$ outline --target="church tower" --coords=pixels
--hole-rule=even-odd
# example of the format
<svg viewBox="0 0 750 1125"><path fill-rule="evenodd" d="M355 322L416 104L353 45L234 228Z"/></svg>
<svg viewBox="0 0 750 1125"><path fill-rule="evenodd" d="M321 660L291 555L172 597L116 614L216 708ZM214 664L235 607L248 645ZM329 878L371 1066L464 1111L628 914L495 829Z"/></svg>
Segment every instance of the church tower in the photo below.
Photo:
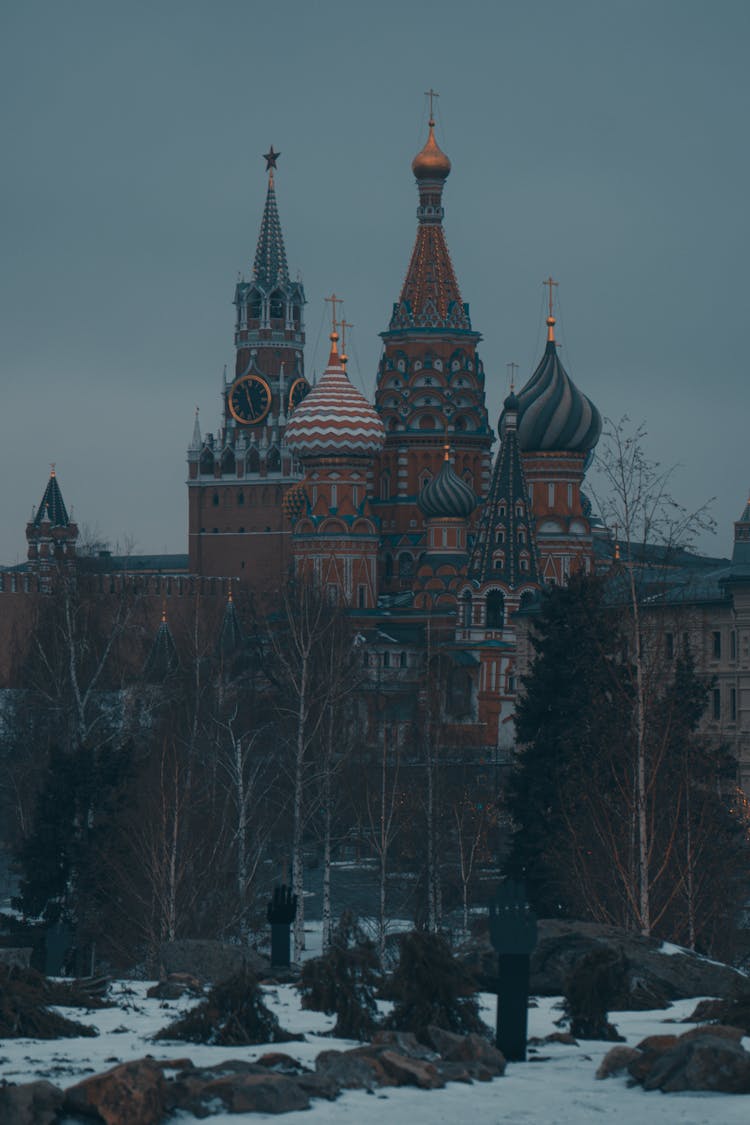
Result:
<svg viewBox="0 0 750 1125"><path fill-rule="evenodd" d="M76 572L76 549L78 537L78 527L70 518L64 502L55 469L53 465L41 502L26 527L28 567L29 573L38 576L40 589L47 594L52 591L56 578L62 576L73 577Z"/></svg>
<svg viewBox="0 0 750 1125"><path fill-rule="evenodd" d="M428 141L412 163L419 195L417 234L406 277L387 330L383 332L384 350L377 377L375 404L385 426L386 442L375 473L374 506L382 522L384 570L382 580L386 593L410 587L426 545L424 519L417 502L421 491L442 471L446 438L452 446L455 472L480 498L486 494L489 483L492 436L485 407L484 372L476 347L482 336L472 328L468 305L463 302L444 235L442 192L452 164L434 140L435 121L430 113Z"/></svg>
<svg viewBox="0 0 750 1125"><path fill-rule="evenodd" d="M346 372L347 355L339 353L334 304L334 318L330 354L325 373L295 413L288 427L287 438L294 455L304 465L305 479L287 494L285 506L293 526L293 551L296 574L314 582L331 603L366 610L377 607L377 566L379 530L367 493L374 457L381 451L385 437L383 423L373 407L353 385Z"/></svg>
<svg viewBox="0 0 750 1125"><path fill-rule="evenodd" d="M202 435L197 415L188 457L190 571L196 574L230 576L251 584L261 594L278 587L279 577L289 566L288 531L282 508L283 493L301 475L285 440L286 425L293 410L310 389L304 375L303 351L305 340L303 314L305 299L301 282L290 277L276 199L275 172L279 155L272 147L265 156L268 178L266 199L250 280L241 279L235 287L235 367L233 380L223 382L223 415L217 432Z"/></svg>
<svg viewBox="0 0 750 1125"><path fill-rule="evenodd" d="M601 433L601 417L596 407L573 383L560 360L555 335L555 318L552 314L552 287L557 284L550 278L546 283L550 291L546 349L534 373L517 396L517 432L535 525L536 540L540 557L541 580L546 583L563 584L575 570L590 572L594 567L591 528L580 493L585 471Z"/></svg>

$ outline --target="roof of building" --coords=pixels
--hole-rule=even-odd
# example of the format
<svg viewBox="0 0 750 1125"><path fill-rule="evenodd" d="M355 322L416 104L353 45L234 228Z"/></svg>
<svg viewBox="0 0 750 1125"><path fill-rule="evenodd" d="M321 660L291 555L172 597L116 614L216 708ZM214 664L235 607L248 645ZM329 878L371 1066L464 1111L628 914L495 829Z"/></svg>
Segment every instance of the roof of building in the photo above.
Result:
<svg viewBox="0 0 750 1125"><path fill-rule="evenodd" d="M388 332L398 332L410 329L472 331L468 307L463 302L443 231L442 189L450 170L450 162L434 140L434 122L431 118L427 143L413 161L412 167L418 184L420 199L418 214L419 223L415 242L399 300L394 306Z"/></svg>
<svg viewBox="0 0 750 1125"><path fill-rule="evenodd" d="M47 522L53 527L68 527L70 523L68 514L61 492L54 467L48 481L41 501L32 522L35 527L39 527L43 522Z"/></svg>
<svg viewBox="0 0 750 1125"><path fill-rule="evenodd" d="M285 441L292 453L301 460L330 456L374 457L384 445L385 431L381 418L364 396L351 384L338 351L338 334L334 331L331 335L331 351L326 371L318 382L295 408L285 431Z"/></svg>
<svg viewBox="0 0 750 1125"><path fill-rule="evenodd" d="M277 285L289 284L289 275L283 237L277 206L274 178L274 169L270 166L267 193L256 250L253 268L252 281L267 292Z"/></svg>
<svg viewBox="0 0 750 1125"><path fill-rule="evenodd" d="M602 426L601 417L596 407L573 383L560 360L554 336L554 317L548 317L548 340L544 354L534 373L518 395L518 440L522 451L553 451L590 452L598 441Z"/></svg>
<svg viewBox="0 0 750 1125"><path fill-rule="evenodd" d="M472 488L455 473L451 464L449 446L446 444L444 460L439 474L428 482L418 497L417 504L426 519L436 519L441 517L467 519L477 506L478 500Z"/></svg>
<svg viewBox="0 0 750 1125"><path fill-rule="evenodd" d="M502 438L488 495L482 510L478 532L471 553L467 570L468 578L482 584L493 580L502 582L510 588L540 582L539 566L533 520L528 500L528 490L519 448L515 395L506 399L500 427Z"/></svg>

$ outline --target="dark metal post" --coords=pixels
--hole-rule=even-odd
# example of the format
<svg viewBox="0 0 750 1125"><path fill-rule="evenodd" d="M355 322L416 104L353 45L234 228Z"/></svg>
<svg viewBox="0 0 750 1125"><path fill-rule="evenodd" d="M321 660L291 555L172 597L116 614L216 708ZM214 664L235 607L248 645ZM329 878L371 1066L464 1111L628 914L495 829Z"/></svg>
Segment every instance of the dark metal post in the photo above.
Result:
<svg viewBox="0 0 750 1125"><path fill-rule="evenodd" d="M526 1061L530 955L537 943L537 928L536 917L527 904L524 884L507 881L498 888L494 903L489 904L489 920L491 941L498 956L498 991L496 1044L508 1061Z"/></svg>
<svg viewBox="0 0 750 1125"><path fill-rule="evenodd" d="M267 919L271 926L271 963L272 967L288 968L291 962L290 949L290 929L296 915L297 905L297 898L286 884L274 888L272 900L268 902L267 913Z"/></svg>

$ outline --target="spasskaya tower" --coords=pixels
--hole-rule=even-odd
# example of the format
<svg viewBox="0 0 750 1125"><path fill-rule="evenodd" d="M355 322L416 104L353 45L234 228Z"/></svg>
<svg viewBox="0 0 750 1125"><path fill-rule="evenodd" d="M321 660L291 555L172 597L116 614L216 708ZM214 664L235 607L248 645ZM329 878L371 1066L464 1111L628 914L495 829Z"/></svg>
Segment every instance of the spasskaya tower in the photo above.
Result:
<svg viewBox="0 0 750 1125"><path fill-rule="evenodd" d="M266 199L250 280L241 279L236 285L234 303L236 310L234 341L236 352L234 378L223 386L223 415L216 433L202 435L197 414L188 456L189 523L189 565L192 573L238 577L260 594L276 588L289 563L289 524L285 524L281 500L288 486L302 475L284 440L289 415L310 389L304 375L303 351L305 340L303 314L305 300L302 282L290 278L276 198L275 173L279 154L272 146L265 156L268 179Z"/></svg>

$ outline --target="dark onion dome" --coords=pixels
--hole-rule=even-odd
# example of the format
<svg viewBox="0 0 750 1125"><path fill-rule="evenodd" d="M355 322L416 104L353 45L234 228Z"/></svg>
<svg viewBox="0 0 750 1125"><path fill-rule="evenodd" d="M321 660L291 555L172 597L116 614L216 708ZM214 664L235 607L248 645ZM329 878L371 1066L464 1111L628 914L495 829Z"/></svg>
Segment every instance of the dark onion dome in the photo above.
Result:
<svg viewBox="0 0 750 1125"><path fill-rule="evenodd" d="M451 163L449 157L438 146L434 136L435 121L431 118L429 122L429 132L428 139L421 151L416 155L412 163L412 171L417 180L428 179L446 180L451 170Z"/></svg>
<svg viewBox="0 0 750 1125"><path fill-rule="evenodd" d="M285 431L285 441L294 456L303 461L308 458L336 456L374 457L385 443L385 431L381 418L370 403L350 382L337 348L338 334L333 331L331 338L332 346L327 368L321 379L295 408Z"/></svg>
<svg viewBox="0 0 750 1125"><path fill-rule="evenodd" d="M597 443L602 430L602 420L597 408L576 386L566 372L559 358L554 338L554 317L547 318L548 340L545 352L534 374L518 395L518 441L522 452L541 451L564 451L589 453Z"/></svg>
<svg viewBox="0 0 750 1125"><path fill-rule="evenodd" d="M449 452L446 446L445 459L440 473L425 486L418 498L417 503L426 519L449 518L467 519L477 505L477 498L471 487L464 482L454 471L449 460Z"/></svg>

